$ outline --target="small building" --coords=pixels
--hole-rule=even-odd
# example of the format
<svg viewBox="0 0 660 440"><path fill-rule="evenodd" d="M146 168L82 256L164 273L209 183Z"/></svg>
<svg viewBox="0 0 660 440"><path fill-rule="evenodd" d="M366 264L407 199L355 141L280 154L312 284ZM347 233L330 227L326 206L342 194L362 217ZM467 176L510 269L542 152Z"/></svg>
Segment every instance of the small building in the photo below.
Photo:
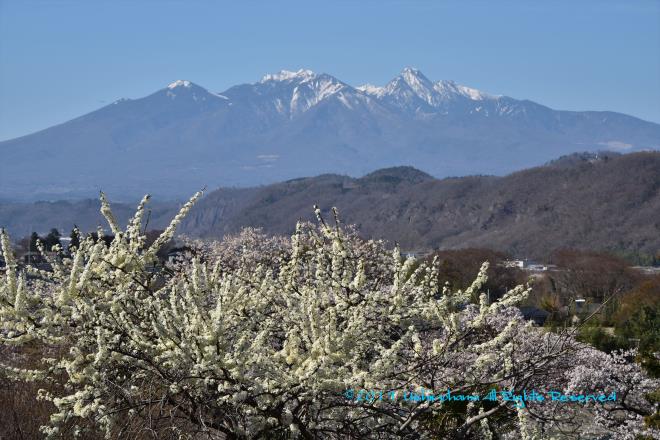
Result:
<svg viewBox="0 0 660 440"><path fill-rule="evenodd" d="M529 271L536 272L546 271L548 270L548 266L543 264L529 264L525 269Z"/></svg>
<svg viewBox="0 0 660 440"><path fill-rule="evenodd" d="M401 251L400 254L403 257L407 259L408 258L422 259L432 254L432 252L430 251Z"/></svg>
<svg viewBox="0 0 660 440"><path fill-rule="evenodd" d="M181 246L173 248L167 252L166 259L165 257L166 262L174 264L175 263L190 260L195 254L194 250L187 246Z"/></svg>
<svg viewBox="0 0 660 440"><path fill-rule="evenodd" d="M525 266L525 261L523 260L506 260L502 262L502 266L509 268L518 268L523 269Z"/></svg>
<svg viewBox="0 0 660 440"><path fill-rule="evenodd" d="M633 266L632 269L639 272L644 275L660 275L660 267L652 266Z"/></svg>
<svg viewBox="0 0 660 440"><path fill-rule="evenodd" d="M67 250L68 249L70 245L72 240L71 237L60 237L60 241L61 247L63 250Z"/></svg>
<svg viewBox="0 0 660 440"><path fill-rule="evenodd" d="M417 253L414 251L401 251L400 253L401 257L408 259L409 258L418 258L418 253Z"/></svg>

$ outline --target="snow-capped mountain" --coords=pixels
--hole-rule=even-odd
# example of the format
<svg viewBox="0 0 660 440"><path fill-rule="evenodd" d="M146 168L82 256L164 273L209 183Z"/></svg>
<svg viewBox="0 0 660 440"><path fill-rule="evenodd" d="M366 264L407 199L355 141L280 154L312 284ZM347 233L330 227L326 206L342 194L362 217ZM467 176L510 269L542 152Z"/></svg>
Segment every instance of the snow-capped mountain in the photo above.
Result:
<svg viewBox="0 0 660 440"><path fill-rule="evenodd" d="M65 123L18 139L0 142L0 198L54 198L92 195L99 188L127 197L149 191L178 197L204 186L261 184L285 179L328 172L358 175L386 166L412 165L439 177L479 173L501 174L541 163L564 154L588 150L610 150L629 151L660 148L660 125L618 113L557 111L534 102L486 93L451 81L432 81L415 68L407 68L385 85L352 86L332 76L303 69L265 75L260 81L235 86L221 92L214 92L187 80L177 80L143 99L121 99L98 110Z"/></svg>
<svg viewBox="0 0 660 440"><path fill-rule="evenodd" d="M249 105L253 108L268 112L272 111L289 119L295 118L325 100L332 99L339 99L348 102L348 96L353 95L355 91L352 87L327 74L316 74L309 70L302 69L295 72L283 70L278 73L265 75L260 82L252 84L246 84L233 87L225 92L226 96L234 102Z"/></svg>
<svg viewBox="0 0 660 440"><path fill-rule="evenodd" d="M485 106L490 106L502 98L491 95L472 88L456 84L454 81L444 80L433 82L417 69L407 67L400 74L383 87L368 85L357 87L360 91L382 102L394 110L410 111L420 113L431 113L447 114L451 110L460 113L464 113L472 111L480 111Z"/></svg>

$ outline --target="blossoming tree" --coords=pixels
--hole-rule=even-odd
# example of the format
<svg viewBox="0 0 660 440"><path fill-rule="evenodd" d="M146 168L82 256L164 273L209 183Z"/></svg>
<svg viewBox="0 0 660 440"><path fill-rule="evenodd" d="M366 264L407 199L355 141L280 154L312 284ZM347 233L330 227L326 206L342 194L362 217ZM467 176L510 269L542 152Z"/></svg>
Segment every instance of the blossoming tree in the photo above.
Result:
<svg viewBox="0 0 660 440"><path fill-rule="evenodd" d="M529 288L519 285L491 304L480 290L486 276L487 262L466 291L453 291L437 284L437 266L401 258L398 249L388 250L383 242L361 240L352 229L324 222L317 207L318 225L298 224L291 239L270 238L251 228L220 243L199 244L195 257L172 265L160 262L155 253L174 236L176 228L198 197L197 193L153 244L147 246L141 227L147 196L125 230L121 229L102 195L102 211L115 238L110 245L87 237L69 258L50 258L52 272L17 266L6 232L0 235L7 269L0 279L0 342L6 346L36 345L44 351L38 368L27 368L18 360L4 360L0 373L12 379L55 383L54 391L41 391L39 397L55 404L49 425L42 429L47 436L69 438L88 429L100 429L110 438L200 438L550 438L591 432L624 438L658 435L644 419L658 410L644 396L659 386L631 362L590 349L566 334L546 333L524 321L514 306L526 297ZM479 395L535 389L583 393L620 393L616 402L583 404L511 402L500 398L488 400L435 399L434 394Z"/></svg>

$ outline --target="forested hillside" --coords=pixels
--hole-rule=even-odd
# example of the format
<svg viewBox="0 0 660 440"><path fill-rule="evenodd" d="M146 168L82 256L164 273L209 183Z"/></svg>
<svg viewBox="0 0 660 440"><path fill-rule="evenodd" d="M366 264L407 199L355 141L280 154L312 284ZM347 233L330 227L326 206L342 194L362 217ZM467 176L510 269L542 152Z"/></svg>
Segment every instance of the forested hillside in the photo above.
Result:
<svg viewBox="0 0 660 440"><path fill-rule="evenodd" d="M218 238L247 226L261 227L268 233L291 235L296 219L313 220L313 205L318 204L325 213L333 206L339 207L342 222L357 224L363 236L384 238L399 242L403 249L416 251L470 247L484 247L507 252L520 257L543 258L556 249L564 247L655 255L660 247L660 152L644 152L619 156L611 154L580 154L563 157L544 166L517 172L504 177L474 176L439 179L410 167L399 167L380 170L357 179L338 175L326 175L292 180L262 187L239 189L224 188L208 193L191 212L182 226L182 232L195 237ZM0 204L0 224L16 238L29 235L31 231L45 232L56 226L66 235L76 223L83 231L91 231L103 222L97 201L55 202ZM162 228L180 205L153 200L148 228ZM133 203L113 203L119 222L125 224L134 207Z"/></svg>
<svg viewBox="0 0 660 440"><path fill-rule="evenodd" d="M246 226L259 226L272 233L290 234L292 222L298 219L313 220L312 205L317 204L325 211L336 205L344 222L357 224L365 236L386 238L400 243L403 249L424 250L440 248L487 247L526 257L541 258L560 247L651 253L660 250L660 152L647 152L619 156L577 155L540 167L514 173L504 177L474 176L438 180L411 168L404 167L381 170L358 179L334 175L295 180L268 186L247 194L252 199L238 210L230 211L218 208L229 202L232 193L218 192L209 194L191 214L184 226L185 232L206 237L218 237Z"/></svg>

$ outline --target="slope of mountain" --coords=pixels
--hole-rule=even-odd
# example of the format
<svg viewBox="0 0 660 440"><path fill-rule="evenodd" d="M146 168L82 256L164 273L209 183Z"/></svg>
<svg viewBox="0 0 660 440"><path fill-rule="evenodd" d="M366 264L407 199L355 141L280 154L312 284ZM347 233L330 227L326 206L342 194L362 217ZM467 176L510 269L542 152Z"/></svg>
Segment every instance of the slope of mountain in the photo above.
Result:
<svg viewBox="0 0 660 440"><path fill-rule="evenodd" d="M292 234L297 219L315 221L312 206L317 203L327 215L332 206L339 207L342 222L357 224L362 235L399 242L404 250L427 250L441 248L486 247L508 252L520 257L542 258L560 247L652 253L660 252L660 153L645 152L622 155L607 153L569 155L543 166L514 173L504 177L474 176L438 180L412 167L398 167L379 170L357 179L335 174L296 179L261 187L238 189L220 189L205 195L184 220L180 231L192 236L218 238L238 231L245 226L261 227L273 234ZM67 234L75 223L86 232L106 223L99 213L98 201L71 202L0 203L0 227L6 227L15 238L29 235L33 230L43 234L54 227ZM157 197L151 207L149 228L164 228L181 204L159 202ZM135 204L113 203L113 208L120 222L125 224L135 208Z"/></svg>
<svg viewBox="0 0 660 440"><path fill-rule="evenodd" d="M485 247L508 252L521 257L544 258L555 249L564 247L657 254L660 248L660 153L647 152L619 156L605 154L602 159L565 161L563 166L550 165L517 172L504 177L476 176L438 180L416 170L404 167L381 170L359 179L335 175L295 180L261 188L249 195L250 201L232 215L216 217L210 215L222 197L222 193L212 193L197 206L183 226L184 231L196 235L217 238L246 226L262 227L270 233L291 234L297 219L315 221L311 205L318 204L327 212L332 205L338 207L344 223L357 224L364 236L398 241L403 249L414 250L471 247Z"/></svg>
<svg viewBox="0 0 660 440"><path fill-rule="evenodd" d="M433 82L416 69L407 68L385 86L351 86L331 76L304 70L266 75L260 82L232 87L219 94L187 81L180 80L144 98L124 99L70 121L21 138L0 142L0 199L35 200L94 196L99 188L120 197L136 197L145 192L172 198L186 196L204 186L246 186L270 183L300 176L333 172L359 176L379 168L407 164L439 177L472 174L503 174L545 162L553 158L578 151L606 149L628 151L660 148L660 125L613 112L560 112L530 101L492 95L448 81Z"/></svg>

